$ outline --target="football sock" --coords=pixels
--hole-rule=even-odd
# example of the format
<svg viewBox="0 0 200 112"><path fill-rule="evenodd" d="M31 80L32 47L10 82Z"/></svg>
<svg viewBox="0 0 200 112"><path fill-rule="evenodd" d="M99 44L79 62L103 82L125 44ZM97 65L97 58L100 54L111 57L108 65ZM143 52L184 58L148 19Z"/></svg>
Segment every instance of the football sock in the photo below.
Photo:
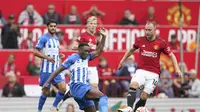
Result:
<svg viewBox="0 0 200 112"><path fill-rule="evenodd" d="M106 96L102 96L101 98L100 96L99 103L99 108L100 112L108 112L108 97Z"/></svg>
<svg viewBox="0 0 200 112"><path fill-rule="evenodd" d="M142 107L145 106L146 102L146 100L144 100L141 99L136 103L135 107L134 112L138 109L137 108L141 107L142 105Z"/></svg>
<svg viewBox="0 0 200 112"><path fill-rule="evenodd" d="M45 102L47 98L47 96L43 95L41 95L39 99L38 107L38 111L41 111Z"/></svg>
<svg viewBox="0 0 200 112"><path fill-rule="evenodd" d="M129 88L128 94L127 97L127 105L132 108L133 108L133 105L136 99L136 89L132 88Z"/></svg>
<svg viewBox="0 0 200 112"><path fill-rule="evenodd" d="M53 107L57 107L58 103L63 99L64 95L64 93L59 91L56 95L56 97L53 104Z"/></svg>

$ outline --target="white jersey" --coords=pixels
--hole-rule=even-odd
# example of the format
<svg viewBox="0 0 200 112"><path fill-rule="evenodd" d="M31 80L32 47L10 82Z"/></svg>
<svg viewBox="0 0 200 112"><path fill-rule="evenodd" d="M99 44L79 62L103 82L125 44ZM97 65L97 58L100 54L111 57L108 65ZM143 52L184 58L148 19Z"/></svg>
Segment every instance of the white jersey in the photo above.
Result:
<svg viewBox="0 0 200 112"><path fill-rule="evenodd" d="M69 84L70 82L70 84L73 83L81 83L88 84L88 62L94 58L94 57L93 53L89 53L91 54L85 59L83 59L78 55L80 54L73 54L73 55L68 57L64 62L62 65L65 69L70 69L71 75Z"/></svg>
<svg viewBox="0 0 200 112"><path fill-rule="evenodd" d="M55 63L54 64L47 60L48 59L43 59L42 62L41 68L41 72L46 73L51 73L56 70L59 66L59 40L57 36L51 37L49 33L47 33L45 34L39 38L38 43L37 42L36 48L40 49L42 53L49 57L52 57L55 61Z"/></svg>

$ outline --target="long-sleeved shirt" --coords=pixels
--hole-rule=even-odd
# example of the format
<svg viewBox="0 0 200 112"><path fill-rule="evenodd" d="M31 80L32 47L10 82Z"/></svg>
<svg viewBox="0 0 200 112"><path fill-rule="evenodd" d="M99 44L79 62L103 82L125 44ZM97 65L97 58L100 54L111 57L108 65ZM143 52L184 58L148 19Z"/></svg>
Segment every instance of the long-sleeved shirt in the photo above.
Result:
<svg viewBox="0 0 200 112"><path fill-rule="evenodd" d="M193 83L192 81L192 86L190 90L188 92L189 97L194 97L192 98L196 97L199 97L200 99L200 80L198 79L196 79Z"/></svg>
<svg viewBox="0 0 200 112"><path fill-rule="evenodd" d="M18 21L19 24L24 25L26 26L31 24L34 25L42 25L43 24L43 20L40 14L36 11L35 10L31 16L27 11L24 11L20 13Z"/></svg>

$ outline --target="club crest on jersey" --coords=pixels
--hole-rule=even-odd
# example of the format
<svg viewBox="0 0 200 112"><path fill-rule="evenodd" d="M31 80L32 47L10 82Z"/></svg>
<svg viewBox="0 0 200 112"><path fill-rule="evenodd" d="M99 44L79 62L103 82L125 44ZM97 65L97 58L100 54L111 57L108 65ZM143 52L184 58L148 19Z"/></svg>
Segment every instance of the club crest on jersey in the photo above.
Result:
<svg viewBox="0 0 200 112"><path fill-rule="evenodd" d="M154 45L153 47L156 51L157 49L158 51L159 47L158 45Z"/></svg>

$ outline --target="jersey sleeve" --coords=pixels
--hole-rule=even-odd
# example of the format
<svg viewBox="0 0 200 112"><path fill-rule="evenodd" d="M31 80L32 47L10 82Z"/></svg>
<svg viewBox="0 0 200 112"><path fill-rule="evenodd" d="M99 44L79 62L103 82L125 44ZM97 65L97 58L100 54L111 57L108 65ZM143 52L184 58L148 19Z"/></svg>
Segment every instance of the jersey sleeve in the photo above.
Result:
<svg viewBox="0 0 200 112"><path fill-rule="evenodd" d="M70 67L74 62L73 57L71 56L67 58L61 65L62 66L66 69L70 68Z"/></svg>
<svg viewBox="0 0 200 112"><path fill-rule="evenodd" d="M134 48L138 49L139 47L139 38L137 36L135 39L135 43L133 45Z"/></svg>
<svg viewBox="0 0 200 112"><path fill-rule="evenodd" d="M79 43L84 42L85 42L85 38L84 35L80 35L77 39L77 40Z"/></svg>
<svg viewBox="0 0 200 112"><path fill-rule="evenodd" d="M36 48L41 49L43 49L45 46L47 40L46 39L44 36L41 36L38 41L36 45Z"/></svg>
<svg viewBox="0 0 200 112"><path fill-rule="evenodd" d="M88 60L91 61L95 58L94 52L91 52L88 57Z"/></svg>
<svg viewBox="0 0 200 112"><path fill-rule="evenodd" d="M171 50L168 44L164 41L163 40L164 49L163 47L163 52L164 54L169 55L171 52Z"/></svg>

